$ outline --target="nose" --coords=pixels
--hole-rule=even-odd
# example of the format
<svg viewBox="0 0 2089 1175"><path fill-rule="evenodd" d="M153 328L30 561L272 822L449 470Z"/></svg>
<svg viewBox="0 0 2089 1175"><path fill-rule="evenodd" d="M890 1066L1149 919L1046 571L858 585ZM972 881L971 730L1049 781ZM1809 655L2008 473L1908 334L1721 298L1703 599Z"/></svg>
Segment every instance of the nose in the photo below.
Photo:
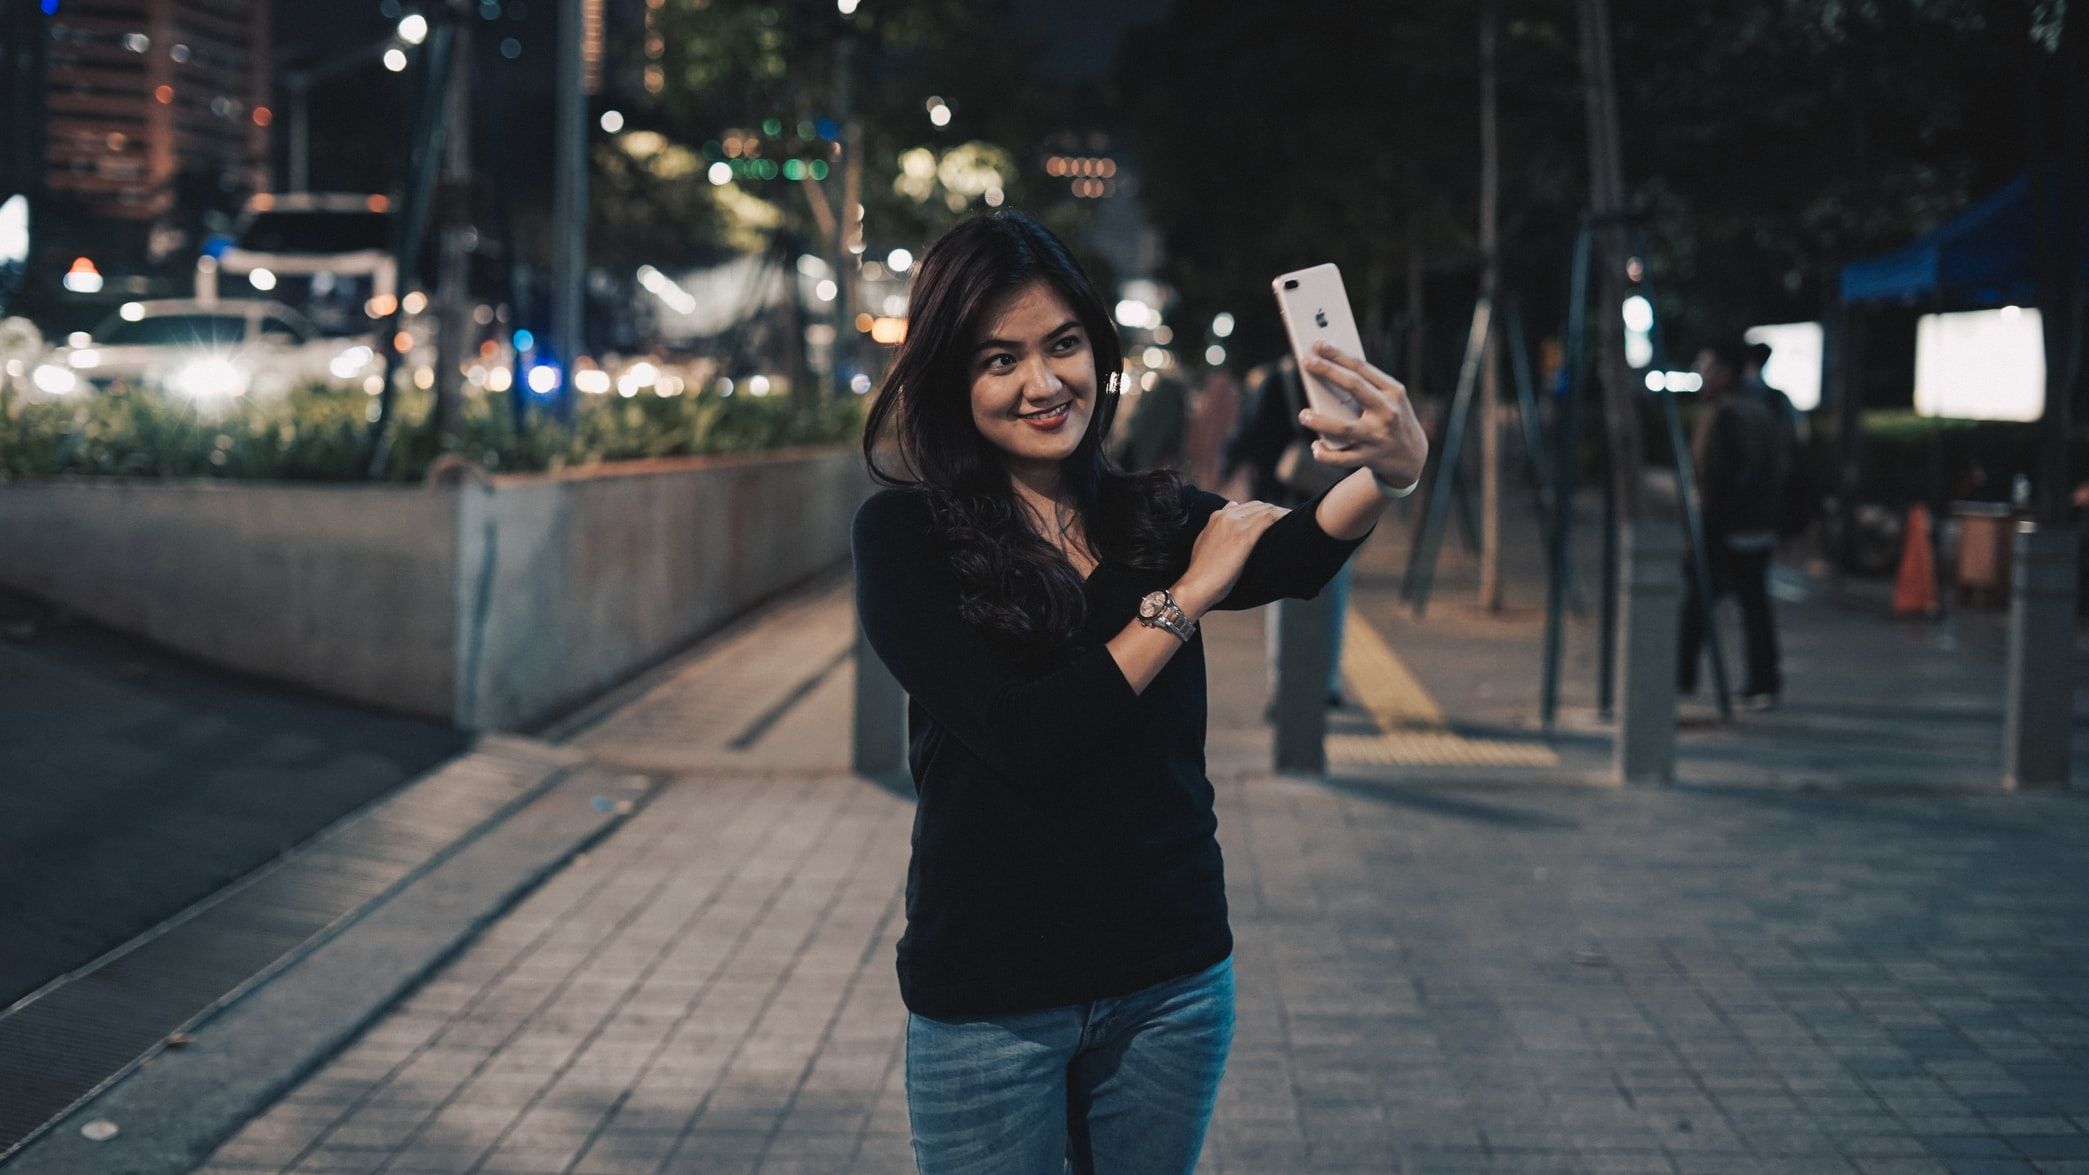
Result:
<svg viewBox="0 0 2089 1175"><path fill-rule="evenodd" d="M1064 382L1042 356L1033 355L1026 362L1024 384L1025 394L1033 398L1044 399L1056 395L1064 386Z"/></svg>

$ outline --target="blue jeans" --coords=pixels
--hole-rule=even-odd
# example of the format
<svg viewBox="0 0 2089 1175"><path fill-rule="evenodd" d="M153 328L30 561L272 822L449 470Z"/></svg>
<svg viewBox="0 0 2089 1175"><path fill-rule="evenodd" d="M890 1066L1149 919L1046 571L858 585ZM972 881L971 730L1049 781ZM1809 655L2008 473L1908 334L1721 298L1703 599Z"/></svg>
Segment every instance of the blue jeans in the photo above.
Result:
<svg viewBox="0 0 2089 1175"><path fill-rule="evenodd" d="M949 1020L910 1014L907 1027L906 1086L915 1155L920 1175L1035 1175L1194 1172L1214 1107L1234 1029L1234 980L1231 959L1122 997L1016 1014Z"/></svg>

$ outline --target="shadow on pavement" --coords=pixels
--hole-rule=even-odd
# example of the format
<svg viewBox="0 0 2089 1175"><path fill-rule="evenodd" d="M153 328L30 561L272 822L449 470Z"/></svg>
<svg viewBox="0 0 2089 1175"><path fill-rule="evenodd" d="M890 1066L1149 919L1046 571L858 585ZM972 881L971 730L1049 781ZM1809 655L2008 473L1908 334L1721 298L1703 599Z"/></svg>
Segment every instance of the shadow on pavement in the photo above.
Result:
<svg viewBox="0 0 2089 1175"><path fill-rule="evenodd" d="M1331 775L1307 781L1318 787L1392 806L1401 807L1474 823L1516 828L1574 830L1581 826L1577 820L1461 797L1442 790L1409 787L1362 778Z"/></svg>
<svg viewBox="0 0 2089 1175"><path fill-rule="evenodd" d="M456 755L471 739L438 722L373 712L209 666L68 616L54 607L18 594L0 593L0 813L0 994L0 1009L132 938L314 835L337 819Z"/></svg>

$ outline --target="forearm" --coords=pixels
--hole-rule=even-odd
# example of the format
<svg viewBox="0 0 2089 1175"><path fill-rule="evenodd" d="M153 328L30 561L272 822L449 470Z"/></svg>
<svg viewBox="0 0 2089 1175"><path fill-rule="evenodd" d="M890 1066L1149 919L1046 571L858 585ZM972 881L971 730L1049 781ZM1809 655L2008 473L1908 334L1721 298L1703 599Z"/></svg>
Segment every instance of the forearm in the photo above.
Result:
<svg viewBox="0 0 2089 1175"><path fill-rule="evenodd" d="M1107 643L1106 647L1135 693L1142 694L1161 670L1184 645L1184 641L1163 629L1146 625L1136 618ZM1196 581L1185 578L1170 588L1170 595L1191 620L1199 621L1223 593L1212 592Z"/></svg>
<svg viewBox="0 0 2089 1175"><path fill-rule="evenodd" d="M1368 469L1357 469L1326 493L1316 509L1315 520L1327 536L1344 541L1358 538L1370 532L1389 502L1373 484L1373 476Z"/></svg>

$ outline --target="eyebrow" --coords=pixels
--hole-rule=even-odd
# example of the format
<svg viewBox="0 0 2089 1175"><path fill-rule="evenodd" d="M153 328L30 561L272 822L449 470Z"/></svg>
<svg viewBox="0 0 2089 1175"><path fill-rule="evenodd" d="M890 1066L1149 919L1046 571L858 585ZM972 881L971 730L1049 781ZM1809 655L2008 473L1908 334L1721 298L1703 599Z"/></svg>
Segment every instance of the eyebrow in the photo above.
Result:
<svg viewBox="0 0 2089 1175"><path fill-rule="evenodd" d="M987 338L973 348L972 354L976 355L982 351L995 348L1016 349L1022 346L1019 342L997 338ZM1077 328L1081 325L1079 319L1069 319L1046 334L1044 338L1047 342L1063 334L1070 329Z"/></svg>

